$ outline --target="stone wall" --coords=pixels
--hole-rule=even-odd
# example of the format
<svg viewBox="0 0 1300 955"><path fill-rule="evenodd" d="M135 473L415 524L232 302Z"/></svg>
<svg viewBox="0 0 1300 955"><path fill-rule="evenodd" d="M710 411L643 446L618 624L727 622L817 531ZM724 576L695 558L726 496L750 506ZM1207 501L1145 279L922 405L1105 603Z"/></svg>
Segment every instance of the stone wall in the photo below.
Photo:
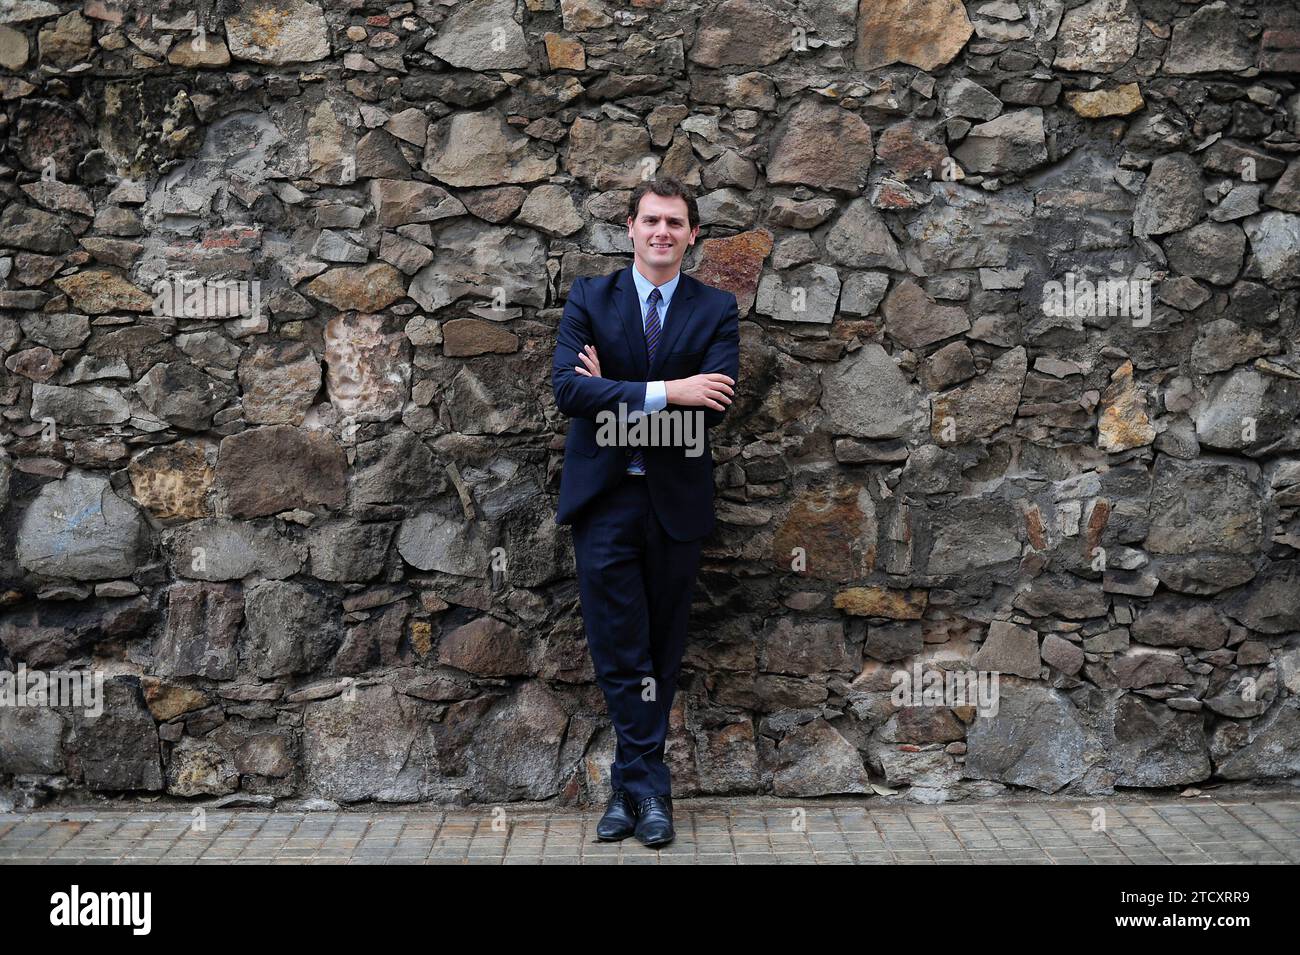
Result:
<svg viewBox="0 0 1300 955"><path fill-rule="evenodd" d="M930 802L1028 790L1078 794L1300 775L1300 97L1300 12L1294 3L1151 0L721 0L470 0L447 4L350 0L218 0L200 13L181 2L11 0L1 7L0 412L0 667L102 675L106 709L0 706L0 802L33 806L57 793L352 801L602 799L613 742L582 634L568 531L553 524L564 429L548 380L556 325L571 281L627 265L626 200L634 183L658 170L696 185L704 227L685 270L738 296L743 347L738 399L714 435L719 529L708 539L669 748L676 795L890 793ZM894 697L895 673L1000 672L998 713Z"/></svg>

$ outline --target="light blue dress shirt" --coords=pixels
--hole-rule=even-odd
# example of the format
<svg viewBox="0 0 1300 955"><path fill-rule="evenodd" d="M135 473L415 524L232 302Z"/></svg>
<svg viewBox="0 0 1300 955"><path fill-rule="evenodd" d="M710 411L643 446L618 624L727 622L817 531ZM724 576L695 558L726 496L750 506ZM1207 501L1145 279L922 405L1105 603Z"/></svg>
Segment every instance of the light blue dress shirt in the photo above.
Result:
<svg viewBox="0 0 1300 955"><path fill-rule="evenodd" d="M634 418L640 414L651 414L664 409L667 403L666 394L666 386L664 381L647 382L643 409L630 411L629 418ZM641 274L634 264L631 268L640 306L643 331L649 308L649 296L656 286ZM658 312L661 325L661 340L669 305L680 278L680 270L672 279L658 286L661 298L658 307ZM626 473L644 474L643 470L629 466Z"/></svg>

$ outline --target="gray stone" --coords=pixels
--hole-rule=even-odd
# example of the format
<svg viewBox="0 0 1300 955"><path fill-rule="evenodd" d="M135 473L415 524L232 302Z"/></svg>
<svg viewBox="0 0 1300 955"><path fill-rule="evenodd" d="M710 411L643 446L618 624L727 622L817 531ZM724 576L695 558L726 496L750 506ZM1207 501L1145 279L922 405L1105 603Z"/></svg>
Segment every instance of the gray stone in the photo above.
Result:
<svg viewBox="0 0 1300 955"><path fill-rule="evenodd" d="M871 623L867 629L867 636L864 646L864 654L873 659L885 661L894 661L909 658L920 652L924 646L924 640L920 624L914 621L891 621L884 623Z"/></svg>
<svg viewBox="0 0 1300 955"><path fill-rule="evenodd" d="M1262 532L1262 499L1245 465L1210 462L1184 462L1162 457L1156 464L1150 508L1151 524L1145 547L1153 553L1178 555L1209 551L1230 554L1249 554L1259 546Z"/></svg>
<svg viewBox="0 0 1300 955"><path fill-rule="evenodd" d="M415 275L406 293L428 311L435 311L466 295L473 295L494 301L499 287L505 290L505 302L540 307L545 304L545 244L535 232L515 227L486 227L468 220L463 220L447 225L437 235L434 260Z"/></svg>
<svg viewBox="0 0 1300 955"><path fill-rule="evenodd" d="M1244 222L1253 259L1266 281L1282 288L1292 288L1300 285L1300 216L1277 211L1272 211Z"/></svg>
<svg viewBox="0 0 1300 955"><path fill-rule="evenodd" d="M1088 737L1078 712L1062 692L1037 684L1024 682L1013 677L1001 679L997 715L977 718L969 728L964 776L977 779L991 779L1013 785L1026 786L1048 793L1054 793L1080 778L1100 753L1094 755L1088 744Z"/></svg>
<svg viewBox="0 0 1300 955"><path fill-rule="evenodd" d="M1300 601L1295 600L1300 584L1300 568L1295 561L1273 561L1250 583L1228 596L1221 606L1227 615L1260 633L1279 634L1300 629Z"/></svg>
<svg viewBox="0 0 1300 955"><path fill-rule="evenodd" d="M305 546L280 534L272 526L255 526L246 522L216 518L189 521L163 532L163 545L170 559L171 570L176 576L209 581L227 581L240 580L253 574L272 580L286 579L300 572L306 558Z"/></svg>
<svg viewBox="0 0 1300 955"><path fill-rule="evenodd" d="M467 577L486 578L489 563L487 552L474 528L452 519L430 512L410 516L402 522L397 537L397 548L403 559L420 570L432 570Z"/></svg>
<svg viewBox="0 0 1300 955"><path fill-rule="evenodd" d="M242 406L245 419L254 424L276 424L301 425L319 390L322 378L320 361L305 343L280 343L275 345L262 346L248 353L239 364L239 377L242 394Z"/></svg>
<svg viewBox="0 0 1300 955"><path fill-rule="evenodd" d="M238 638L244 617L244 600L240 588L234 585L180 582L170 586L167 591L165 625L155 644L153 673L167 677L200 676L216 680L230 680L236 675Z"/></svg>
<svg viewBox="0 0 1300 955"><path fill-rule="evenodd" d="M1200 7L1174 25L1163 69L1166 73L1187 75L1210 72L1234 72L1255 66L1254 46L1244 37L1239 16L1222 0Z"/></svg>
<svg viewBox="0 0 1300 955"><path fill-rule="evenodd" d="M30 416L35 422L50 419L60 424L75 426L106 424L118 424L128 421L131 416L129 405L118 390L106 386L88 385L69 387L35 382L32 386L32 402Z"/></svg>
<svg viewBox="0 0 1300 955"><path fill-rule="evenodd" d="M778 618L762 633L757 642L759 668L765 672L805 677L835 671L856 673L858 668L845 639L844 626L838 621L796 621L786 615Z"/></svg>
<svg viewBox="0 0 1300 955"><path fill-rule="evenodd" d="M1166 684L1186 684L1192 682L1192 675L1184 666L1180 656L1172 652L1144 647L1134 646L1111 662L1112 677L1120 688L1135 689Z"/></svg>
<svg viewBox="0 0 1300 955"><path fill-rule="evenodd" d="M578 211L567 189L560 185L550 184L538 187L530 192L515 220L518 224L530 226L552 236L570 235L583 227L585 221Z"/></svg>
<svg viewBox="0 0 1300 955"><path fill-rule="evenodd" d="M60 218L45 211L11 202L0 215L0 232L7 246L47 254L58 254L70 250L75 242L72 234Z"/></svg>
<svg viewBox="0 0 1300 955"><path fill-rule="evenodd" d="M1184 647L1211 650L1224 646L1228 635L1228 623L1210 605L1173 594L1161 594L1140 612L1131 629L1133 639L1151 646Z"/></svg>
<svg viewBox="0 0 1300 955"><path fill-rule="evenodd" d="M902 270L904 266L893 238L880 215L865 198L859 198L851 201L827 234L825 241L826 254L834 261L847 267L861 269L880 268Z"/></svg>
<svg viewBox="0 0 1300 955"><path fill-rule="evenodd" d="M1264 186L1257 184L1238 184L1209 212L1209 219L1218 222L1234 221L1260 212L1260 196Z"/></svg>
<svg viewBox="0 0 1300 955"><path fill-rule="evenodd" d="M891 338L910 349L918 349L966 331L970 328L969 318L963 307L938 305L912 279L905 279L896 285L885 300L883 310L886 322L886 332Z"/></svg>
<svg viewBox="0 0 1300 955"><path fill-rule="evenodd" d="M1072 676L1076 675L1082 667L1085 661L1085 651L1075 644L1055 634L1049 634L1044 638L1041 648L1041 660L1045 663L1067 675Z"/></svg>
<svg viewBox="0 0 1300 955"><path fill-rule="evenodd" d="M773 774L773 790L777 795L802 797L846 793L864 794L872 792L868 776L856 747L824 719L817 719L792 729L784 735L776 751L777 764Z"/></svg>
<svg viewBox="0 0 1300 955"><path fill-rule="evenodd" d="M344 234L330 230L323 230L311 250L312 255L329 262L364 263L369 259L369 251L364 247L348 239Z"/></svg>
<svg viewBox="0 0 1300 955"><path fill-rule="evenodd" d="M107 479L94 473L73 469L61 480L46 483L22 515L17 537L16 556L26 570L51 576L88 580L127 576L135 570L147 533L139 511L115 493Z"/></svg>
<svg viewBox="0 0 1300 955"><path fill-rule="evenodd" d="M407 801L428 798L436 792L430 773L431 766L440 774L446 770L439 762L429 735L424 703L398 694L390 685L380 684L355 688L354 697L341 695L309 704L303 710L302 759L305 786L309 794L345 803L364 800Z"/></svg>
<svg viewBox="0 0 1300 955"><path fill-rule="evenodd" d="M371 580L385 568L387 553L395 528L393 523L362 524L354 521L345 520L314 525L309 538L311 574L319 579L338 582Z"/></svg>
<svg viewBox="0 0 1300 955"><path fill-rule="evenodd" d="M1139 236L1163 235L1189 228L1200 220L1204 208L1203 187L1199 164L1186 154L1177 153L1155 159L1133 212L1133 234Z"/></svg>
<svg viewBox="0 0 1300 955"><path fill-rule="evenodd" d="M1300 382L1262 374L1251 368L1243 367L1216 381L1213 388L1193 410L1198 441L1203 445L1258 456L1279 448L1294 449L1300 446L1300 431L1296 418L1300 411Z"/></svg>
<svg viewBox="0 0 1300 955"><path fill-rule="evenodd" d="M843 279L840 298L840 311L849 315L866 316L873 314L884 296L889 284L889 278L887 274L879 272L851 272Z"/></svg>
<svg viewBox="0 0 1300 955"><path fill-rule="evenodd" d="M1068 11L1061 20L1057 40L1057 53L1053 65L1065 70L1110 73L1124 65L1136 53L1141 25L1138 10L1130 0L1092 0Z"/></svg>
<svg viewBox="0 0 1300 955"><path fill-rule="evenodd" d="M1265 354L1275 354L1281 350L1281 344L1273 339L1267 339L1257 329L1247 329L1227 319L1219 319L1200 328L1192 352L1192 369L1204 374L1226 371L1234 366Z"/></svg>
<svg viewBox="0 0 1300 955"><path fill-rule="evenodd" d="M1141 699L1131 694L1126 694L1117 701L1114 726L1115 744L1110 751L1110 766L1117 774L1114 785L1137 787L1170 787L1200 782L1209 778L1211 769L1203 717L1197 712L1179 712L1161 703Z"/></svg>
<svg viewBox="0 0 1300 955"><path fill-rule="evenodd" d="M258 677L268 680L316 670L324 664L341 639L337 610L332 601L299 584L287 581L263 581L246 591L244 608L247 621L247 629L244 644L248 664Z"/></svg>
<svg viewBox="0 0 1300 955"><path fill-rule="evenodd" d="M933 542L925 570L932 575L959 574L994 567L1017 559L1021 552L1019 529L1023 522L1014 507L1004 501L982 498L959 498L931 518L934 529Z"/></svg>
<svg viewBox="0 0 1300 955"><path fill-rule="evenodd" d="M529 680L518 685L514 692L451 704L441 722L428 724L440 777L448 778L458 791L473 799L492 802L514 799L538 800L556 797L561 783L561 749L571 722L560 698L539 681ZM422 723L417 730L427 732Z"/></svg>
<svg viewBox="0 0 1300 955"><path fill-rule="evenodd" d="M1002 111L1002 102L992 93L978 84L963 77L958 77L944 94L944 106L947 114L981 120L991 120Z"/></svg>
<svg viewBox="0 0 1300 955"><path fill-rule="evenodd" d="M545 155L532 145L532 140L508 126L502 114L496 108L474 112L455 112L430 126L422 167L434 179L453 187L466 187L531 182L548 177L556 171L557 161L554 155Z"/></svg>
<svg viewBox="0 0 1300 955"><path fill-rule="evenodd" d="M1272 779L1292 777L1300 772L1300 710L1294 696L1278 704L1267 714L1246 724L1242 743L1233 745L1232 751L1216 753L1214 764L1215 775L1227 779Z"/></svg>
<svg viewBox="0 0 1300 955"><path fill-rule="evenodd" d="M1034 233L1034 203L1030 197L1004 193L995 196L965 187L958 183L936 182L930 185L932 200L905 228L911 241L906 252L912 271L934 274L950 269L1001 267L1008 264L1011 247L1018 238Z"/></svg>
<svg viewBox="0 0 1300 955"><path fill-rule="evenodd" d="M931 397L931 436L938 442L945 444L963 443L974 438L987 437L1012 421L1018 407L1027 369L1027 359L1024 347L1018 347L999 356L984 374L955 389Z"/></svg>
<svg viewBox="0 0 1300 955"><path fill-rule="evenodd" d="M936 445L928 444L918 448L909 455L902 476L903 485L910 493L923 494L945 493L957 490L961 486L960 461L957 456Z"/></svg>
<svg viewBox="0 0 1300 955"><path fill-rule="evenodd" d="M466 209L462 203L441 187L420 182L376 179L370 182L370 201L376 211L377 223L386 227L396 227L411 223L430 222L466 214Z"/></svg>
<svg viewBox="0 0 1300 955"><path fill-rule="evenodd" d="M204 431L211 427L213 416L230 401L236 391L232 386L203 372L189 362L155 363L135 384L135 391L146 408L159 418L178 428L190 431Z"/></svg>
<svg viewBox="0 0 1300 955"><path fill-rule="evenodd" d="M966 171L994 174L1015 174L1025 172L1048 161L1042 109L1030 108L1004 114L988 122L974 127L953 154Z"/></svg>
<svg viewBox="0 0 1300 955"><path fill-rule="evenodd" d="M929 391L941 391L974 377L976 372L973 356L968 345L963 341L955 341L938 349L927 358L922 370L922 380Z"/></svg>
<svg viewBox="0 0 1300 955"><path fill-rule="evenodd" d="M794 26L813 27L812 21L790 4L760 0L724 0L711 9L709 18L700 22L699 31L689 52L689 60L707 67L742 66L764 66L777 62L791 52L790 33Z"/></svg>
<svg viewBox="0 0 1300 955"><path fill-rule="evenodd" d="M1246 237L1241 228L1231 223L1218 223L1206 222L1174 234L1166 240L1165 250L1171 266L1183 274L1221 285L1231 284L1239 275L1246 246Z"/></svg>
<svg viewBox="0 0 1300 955"><path fill-rule="evenodd" d="M93 791L137 790L160 791L164 784L159 752L159 738L155 722L143 704L137 679L121 677L104 680L103 713L93 717L74 710L66 747L68 776Z"/></svg>
<svg viewBox="0 0 1300 955"><path fill-rule="evenodd" d="M62 774L65 770L65 757L62 743L66 720L54 709L49 707L3 706L0 710L0 774ZM6 673L7 680L16 678Z"/></svg>
<svg viewBox="0 0 1300 955"><path fill-rule="evenodd" d="M858 351L822 372L822 404L836 433L858 437L873 438L903 437L913 432L917 411L917 394L890 356L876 343L868 343Z"/></svg>
<svg viewBox="0 0 1300 955"><path fill-rule="evenodd" d="M1286 170L1269 191L1264 200L1271 207L1293 213L1300 213L1300 161L1292 160L1288 165ZM1234 187L1233 193L1224 199L1220 206L1228 205L1229 201L1237 192L1247 190L1247 185ZM1252 209L1248 205L1241 215L1246 215L1258 211L1258 202L1256 201ZM1251 194L1257 199L1261 186L1253 186Z"/></svg>
<svg viewBox="0 0 1300 955"><path fill-rule="evenodd" d="M456 6L449 17L439 25L437 34L425 47L425 51L456 67L472 70L514 69L528 67L531 62L524 30L515 19L515 5L513 0L469 0Z"/></svg>
<svg viewBox="0 0 1300 955"><path fill-rule="evenodd" d="M381 238L379 253L380 259L394 266L407 275L413 275L433 260L434 253L421 244L393 233L385 232Z"/></svg>
<svg viewBox="0 0 1300 955"><path fill-rule="evenodd" d="M790 271L784 275L769 272L762 276L756 293L755 308L757 313L783 322L832 323L841 289L838 274L834 268L822 265L811 265Z"/></svg>
<svg viewBox="0 0 1300 955"><path fill-rule="evenodd" d="M570 127L564 165L569 173L599 190L632 188L641 180L642 161L651 153L649 134L643 126L623 122L593 121L579 116ZM492 182L521 182L544 177L535 176L530 179L511 178L507 179L496 176ZM475 155L466 155L466 163L478 162Z"/></svg>
<svg viewBox="0 0 1300 955"><path fill-rule="evenodd" d="M435 454L412 432L402 427L370 441L357 443L350 476L350 495L353 502L359 504L376 504L412 501L444 489L445 481L440 481Z"/></svg>
<svg viewBox="0 0 1300 955"><path fill-rule="evenodd" d="M20 321L23 333L31 340L55 350L79 348L89 337L91 332L90 320L87 316L70 313L41 313L24 316Z"/></svg>
<svg viewBox="0 0 1300 955"><path fill-rule="evenodd" d="M1039 676L1042 664L1037 635L1032 629L1003 621L995 620L990 624L986 639L972 659L972 665L976 670L993 671L1035 679Z"/></svg>

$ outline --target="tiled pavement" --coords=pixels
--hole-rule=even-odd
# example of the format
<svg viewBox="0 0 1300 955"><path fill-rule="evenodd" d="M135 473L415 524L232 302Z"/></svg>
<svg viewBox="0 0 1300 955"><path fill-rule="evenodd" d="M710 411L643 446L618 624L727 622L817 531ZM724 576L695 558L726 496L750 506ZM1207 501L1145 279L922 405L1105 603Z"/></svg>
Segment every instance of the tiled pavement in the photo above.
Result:
<svg viewBox="0 0 1300 955"><path fill-rule="evenodd" d="M791 802L772 799L682 799L674 802L677 840L659 851L647 849L631 838L618 844L597 842L593 831L603 806L587 811L512 806L383 808L315 812L239 809L208 811L200 829L189 806L135 810L47 810L0 815L0 863L375 864L700 863L746 864L833 863L1024 863L1035 864L1300 863L1300 797L1289 793L1280 796L1012 801L921 806L881 799Z"/></svg>

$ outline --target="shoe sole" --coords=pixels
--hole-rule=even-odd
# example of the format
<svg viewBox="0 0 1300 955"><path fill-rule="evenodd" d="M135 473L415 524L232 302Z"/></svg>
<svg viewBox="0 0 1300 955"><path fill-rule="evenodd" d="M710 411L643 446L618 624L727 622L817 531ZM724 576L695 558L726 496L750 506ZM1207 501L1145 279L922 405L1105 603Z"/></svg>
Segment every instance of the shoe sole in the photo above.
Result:
<svg viewBox="0 0 1300 955"><path fill-rule="evenodd" d="M657 848L668 844L674 841L675 836L666 839L651 841L642 840L639 836L638 840L643 845L649 848Z"/></svg>

